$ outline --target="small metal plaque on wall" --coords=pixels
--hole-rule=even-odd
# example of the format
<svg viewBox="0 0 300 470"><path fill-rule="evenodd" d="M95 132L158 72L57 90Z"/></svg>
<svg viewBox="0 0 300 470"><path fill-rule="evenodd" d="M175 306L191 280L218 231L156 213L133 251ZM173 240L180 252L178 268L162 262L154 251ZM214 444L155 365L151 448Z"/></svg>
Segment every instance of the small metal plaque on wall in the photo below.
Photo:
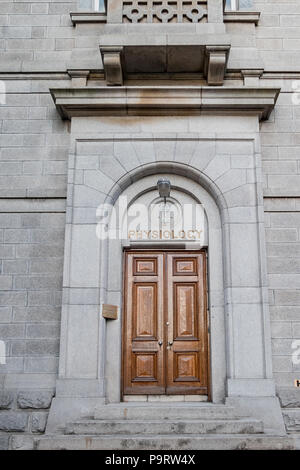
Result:
<svg viewBox="0 0 300 470"><path fill-rule="evenodd" d="M117 319L118 317L118 306L114 305L106 304L102 304L102 316L107 319Z"/></svg>

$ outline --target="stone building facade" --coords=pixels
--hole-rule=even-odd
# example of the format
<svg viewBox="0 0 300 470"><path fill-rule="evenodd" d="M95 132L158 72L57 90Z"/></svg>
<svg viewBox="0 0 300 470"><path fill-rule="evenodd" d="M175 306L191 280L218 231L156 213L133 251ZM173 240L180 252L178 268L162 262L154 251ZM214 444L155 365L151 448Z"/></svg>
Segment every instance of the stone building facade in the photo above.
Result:
<svg viewBox="0 0 300 470"><path fill-rule="evenodd" d="M128 1L9 0L0 3L0 259L0 449L110 448L299 448L300 392L295 383L300 377L300 79L300 9L299 0L224 0ZM132 273L124 268L124 256L156 257L153 266L160 266L160 256L203 257L207 266L206 292L202 292L207 308L207 390L200 394L187 387L174 393L147 391L146 380L137 393L124 386L124 327L129 329L124 312L130 310L126 280ZM158 179L169 178L172 193L179 205L200 203L204 211L202 244L176 240L99 240L95 232L99 221L98 207L105 202L119 208L121 196L126 196L129 204L156 200ZM198 362L181 351L179 367L183 375ZM110 321L102 316L103 304L118 306L118 318ZM139 370L150 377L145 354L140 357ZM169 418L173 427L159 431L161 417ZM153 357L167 352L164 344L155 349ZM133 436L130 419L133 427L145 436ZM119 432L113 432L113 419L119 423ZM153 376L156 364L149 365ZM177 424L185 421L185 431Z"/></svg>

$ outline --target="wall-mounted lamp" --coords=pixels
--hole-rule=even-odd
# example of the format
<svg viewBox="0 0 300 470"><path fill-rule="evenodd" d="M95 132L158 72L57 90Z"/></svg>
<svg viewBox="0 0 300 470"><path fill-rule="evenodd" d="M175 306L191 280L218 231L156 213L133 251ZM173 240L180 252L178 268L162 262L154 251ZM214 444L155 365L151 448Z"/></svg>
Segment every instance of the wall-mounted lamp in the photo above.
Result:
<svg viewBox="0 0 300 470"><path fill-rule="evenodd" d="M166 198L170 196L171 186L171 184L169 180L165 178L160 178L157 183L157 187L160 197L163 197L165 202L166 202Z"/></svg>

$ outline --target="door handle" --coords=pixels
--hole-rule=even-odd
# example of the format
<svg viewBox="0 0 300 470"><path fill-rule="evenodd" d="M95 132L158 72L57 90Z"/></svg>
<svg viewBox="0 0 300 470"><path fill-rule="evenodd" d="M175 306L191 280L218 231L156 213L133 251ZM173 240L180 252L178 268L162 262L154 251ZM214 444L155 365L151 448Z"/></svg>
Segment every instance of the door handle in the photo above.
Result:
<svg viewBox="0 0 300 470"><path fill-rule="evenodd" d="M168 345L171 346L173 345L173 341L168 341Z"/></svg>
<svg viewBox="0 0 300 470"><path fill-rule="evenodd" d="M162 346L163 342L164 341L159 340L158 342L159 346Z"/></svg>

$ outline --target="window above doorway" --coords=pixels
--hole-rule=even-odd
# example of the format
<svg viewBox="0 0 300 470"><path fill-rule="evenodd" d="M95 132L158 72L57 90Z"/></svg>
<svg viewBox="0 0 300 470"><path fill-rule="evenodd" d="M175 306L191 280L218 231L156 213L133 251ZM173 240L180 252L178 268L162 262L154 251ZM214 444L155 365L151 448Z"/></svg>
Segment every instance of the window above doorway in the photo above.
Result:
<svg viewBox="0 0 300 470"><path fill-rule="evenodd" d="M253 0L226 0L226 10L236 11L239 10L248 10L252 8L253 6Z"/></svg>
<svg viewBox="0 0 300 470"><path fill-rule="evenodd" d="M79 10L92 11L98 12L101 13L106 13L106 0L78 0L78 6Z"/></svg>
<svg viewBox="0 0 300 470"><path fill-rule="evenodd" d="M107 0L77 0L77 10L70 13L71 20L74 25L78 23L107 23Z"/></svg>
<svg viewBox="0 0 300 470"><path fill-rule="evenodd" d="M224 3L225 8L224 11L224 23L252 23L257 26L260 18L260 12L254 10L254 0L225 0Z"/></svg>

